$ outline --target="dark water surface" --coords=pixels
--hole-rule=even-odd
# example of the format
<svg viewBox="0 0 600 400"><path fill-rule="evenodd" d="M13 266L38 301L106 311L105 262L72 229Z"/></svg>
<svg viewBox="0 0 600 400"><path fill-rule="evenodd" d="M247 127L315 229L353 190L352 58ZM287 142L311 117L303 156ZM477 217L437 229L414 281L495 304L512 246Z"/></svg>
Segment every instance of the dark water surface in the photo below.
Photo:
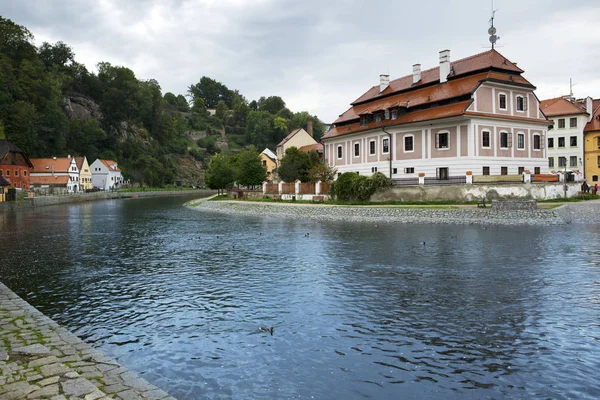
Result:
<svg viewBox="0 0 600 400"><path fill-rule="evenodd" d="M572 225L564 227L497 227L392 225L281 220L253 217L233 217L184 209L184 197L153 199L115 200L0 214L0 279L24 299L93 345L179 399L361 399L600 398L600 227L596 225ZM273 335L258 328L273 326Z"/></svg>

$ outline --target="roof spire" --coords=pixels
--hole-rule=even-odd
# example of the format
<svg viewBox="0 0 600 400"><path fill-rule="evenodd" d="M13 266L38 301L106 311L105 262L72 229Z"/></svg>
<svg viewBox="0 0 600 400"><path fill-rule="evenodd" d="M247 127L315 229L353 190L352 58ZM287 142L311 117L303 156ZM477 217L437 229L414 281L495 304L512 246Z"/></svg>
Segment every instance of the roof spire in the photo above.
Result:
<svg viewBox="0 0 600 400"><path fill-rule="evenodd" d="M490 21L490 28L488 29L488 33L490 36L489 40L492 45L492 49L494 49L496 43L500 38L500 37L496 35L496 29L494 25L495 12L499 10L494 10L494 5L493 0L492 1L492 15Z"/></svg>

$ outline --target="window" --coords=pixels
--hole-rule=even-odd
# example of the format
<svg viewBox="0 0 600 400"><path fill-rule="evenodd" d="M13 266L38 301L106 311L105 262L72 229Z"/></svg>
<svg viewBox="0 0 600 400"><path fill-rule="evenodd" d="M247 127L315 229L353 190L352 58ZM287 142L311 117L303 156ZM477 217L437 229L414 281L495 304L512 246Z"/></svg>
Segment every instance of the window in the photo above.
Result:
<svg viewBox="0 0 600 400"><path fill-rule="evenodd" d="M592 177L592 181L596 182L598 181L598 177L597 175L593 175Z"/></svg>
<svg viewBox="0 0 600 400"><path fill-rule="evenodd" d="M554 138L548 138L548 148L553 148L554 146Z"/></svg>
<svg viewBox="0 0 600 400"><path fill-rule="evenodd" d="M440 168L436 168L436 178L439 180L448 180L449 178L449 170L447 167L444 167Z"/></svg>
<svg viewBox="0 0 600 400"><path fill-rule="evenodd" d="M599 149L600 147L600 135L597 139L597 143L598 142L597 144Z"/></svg>
<svg viewBox="0 0 600 400"><path fill-rule="evenodd" d="M391 119L390 118L390 112L389 110L385 110L384 114L384 118L387 120Z"/></svg>
<svg viewBox="0 0 600 400"><path fill-rule="evenodd" d="M548 160L548 164L549 168L554 168L554 157L549 157Z"/></svg>
<svg viewBox="0 0 600 400"><path fill-rule="evenodd" d="M382 120L382 115L383 114L379 113L374 116L374 122L376 123L380 123Z"/></svg>
<svg viewBox="0 0 600 400"><path fill-rule="evenodd" d="M14 170L14 176L18 176L17 177L19 176L19 171L18 170Z"/></svg>
<svg viewBox="0 0 600 400"><path fill-rule="evenodd" d="M522 112L525 110L525 104L524 97L520 96L517 96L516 99L516 110Z"/></svg>
<svg viewBox="0 0 600 400"><path fill-rule="evenodd" d="M362 126L366 125L372 121L373 119L373 115L368 114L366 115L361 115L360 120L360 125Z"/></svg>
<svg viewBox="0 0 600 400"><path fill-rule="evenodd" d="M489 166L486 166L482 167L482 175L490 175L490 168Z"/></svg>
<svg viewBox="0 0 600 400"><path fill-rule="evenodd" d="M540 174L541 172L541 168L539 167L534 167L534 174Z"/></svg>
<svg viewBox="0 0 600 400"><path fill-rule="evenodd" d="M518 174L520 175L524 173L524 167L518 167Z"/></svg>
<svg viewBox="0 0 600 400"><path fill-rule="evenodd" d="M414 137L412 136L406 136L404 139L404 151L406 152L410 152L414 151Z"/></svg>
<svg viewBox="0 0 600 400"><path fill-rule="evenodd" d="M559 119L558 122L558 128L560 129L565 128L565 119Z"/></svg>
<svg viewBox="0 0 600 400"><path fill-rule="evenodd" d="M391 111L391 119L393 120L397 119L398 115L398 111L399 110L395 109Z"/></svg>
<svg viewBox="0 0 600 400"><path fill-rule="evenodd" d="M571 136L570 139L570 146L572 147L576 147L577 145L577 136Z"/></svg>
<svg viewBox="0 0 600 400"><path fill-rule="evenodd" d="M393 174L397 174L397 168L393 168Z"/></svg>
<svg viewBox="0 0 600 400"><path fill-rule="evenodd" d="M499 93L499 109L504 110L508 109L507 108L507 99L506 94L501 93L500 95Z"/></svg>
<svg viewBox="0 0 600 400"><path fill-rule="evenodd" d="M373 173L378 171L378 167L372 167L371 170L372 174Z"/></svg>
<svg viewBox="0 0 600 400"><path fill-rule="evenodd" d="M501 167L501 175L507 175L508 173L508 167L504 166L505 167Z"/></svg>
<svg viewBox="0 0 600 400"><path fill-rule="evenodd" d="M578 163L577 162L577 156L570 156L570 166L573 167L577 167Z"/></svg>
<svg viewBox="0 0 600 400"><path fill-rule="evenodd" d="M404 169L404 172L407 174L413 174L414 172L414 167L408 167Z"/></svg>
<svg viewBox="0 0 600 400"><path fill-rule="evenodd" d="M10 170L6 170L6 176L10 176Z"/></svg>
<svg viewBox="0 0 600 400"><path fill-rule="evenodd" d="M570 127L572 128L577 127L577 119L575 116L574 118L570 118Z"/></svg>
<svg viewBox="0 0 600 400"><path fill-rule="evenodd" d="M488 131L483 131L482 134L482 147L486 148L490 148L490 132Z"/></svg>
<svg viewBox="0 0 600 400"><path fill-rule="evenodd" d="M23 176L27 176L27 171L23 171Z"/></svg>
<svg viewBox="0 0 600 400"><path fill-rule="evenodd" d="M566 167L566 157L558 157L558 166L561 167Z"/></svg>
<svg viewBox="0 0 600 400"><path fill-rule="evenodd" d="M565 138L563 137L559 137L558 140L558 146L559 148L564 147L565 147Z"/></svg>
<svg viewBox="0 0 600 400"><path fill-rule="evenodd" d="M267 165L267 164L266 160L262 160L262 164L265 168Z"/></svg>
<svg viewBox="0 0 600 400"><path fill-rule="evenodd" d="M359 143L355 143L354 146L354 157L359 157L360 155L360 145Z"/></svg>
<svg viewBox="0 0 600 400"><path fill-rule="evenodd" d="M500 147L503 148L507 148L512 147L512 134L510 134L506 132L500 132Z"/></svg>
<svg viewBox="0 0 600 400"><path fill-rule="evenodd" d="M342 158L342 146L340 145L338 145L337 150L337 158L340 159Z"/></svg>
<svg viewBox="0 0 600 400"><path fill-rule="evenodd" d="M384 138L382 141L382 151L384 154L388 154L389 152L389 138Z"/></svg>
<svg viewBox="0 0 600 400"><path fill-rule="evenodd" d="M534 135L533 138L533 149L536 150L540 150L542 147L542 140L540 135Z"/></svg>
<svg viewBox="0 0 600 400"><path fill-rule="evenodd" d="M449 148L448 139L448 135L450 135L447 132L443 133L437 133L436 136L436 148L441 149L445 149Z"/></svg>
<svg viewBox="0 0 600 400"><path fill-rule="evenodd" d="M525 144L524 141L525 135L522 133L518 133L517 136L518 141L517 148L519 149L523 149L525 148Z"/></svg>
<svg viewBox="0 0 600 400"><path fill-rule="evenodd" d="M597 160L598 162L599 167L600 165L600 156L599 155Z"/></svg>
<svg viewBox="0 0 600 400"><path fill-rule="evenodd" d="M371 155L375 155L376 153L376 144L375 140L371 140L369 143L369 154Z"/></svg>
<svg viewBox="0 0 600 400"><path fill-rule="evenodd" d="M1 169L0 171L0 176L4 175L3 174L3 172Z"/></svg>

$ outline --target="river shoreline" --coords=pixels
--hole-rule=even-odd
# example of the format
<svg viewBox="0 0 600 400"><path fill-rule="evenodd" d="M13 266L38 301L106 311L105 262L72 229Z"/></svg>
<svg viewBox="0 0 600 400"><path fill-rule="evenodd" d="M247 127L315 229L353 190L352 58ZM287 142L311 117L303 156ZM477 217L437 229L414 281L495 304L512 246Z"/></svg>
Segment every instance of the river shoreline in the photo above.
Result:
<svg viewBox="0 0 600 400"><path fill-rule="evenodd" d="M241 215L283 219L309 219L323 221L432 224L489 225L534 225L538 226L561 225L572 223L584 223L592 221L600 221L600 204L597 200L580 203L567 204L551 209L500 211L489 208L475 208L471 207L457 208L435 208L372 206L342 206L324 205L229 201L205 201L205 199L198 199L186 203L187 207L200 211L211 212L233 215Z"/></svg>

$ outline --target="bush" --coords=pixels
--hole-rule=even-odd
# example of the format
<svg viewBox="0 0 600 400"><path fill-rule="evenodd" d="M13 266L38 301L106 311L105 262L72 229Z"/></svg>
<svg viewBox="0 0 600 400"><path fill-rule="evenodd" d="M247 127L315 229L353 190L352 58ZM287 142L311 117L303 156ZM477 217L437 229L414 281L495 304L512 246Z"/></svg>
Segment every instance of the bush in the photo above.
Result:
<svg viewBox="0 0 600 400"><path fill-rule="evenodd" d="M381 190L390 186L392 181L383 174L378 172L369 177L359 175L353 172L348 172L342 174L332 185L331 192L336 199L343 201L357 201L364 202L369 200L372 195Z"/></svg>

